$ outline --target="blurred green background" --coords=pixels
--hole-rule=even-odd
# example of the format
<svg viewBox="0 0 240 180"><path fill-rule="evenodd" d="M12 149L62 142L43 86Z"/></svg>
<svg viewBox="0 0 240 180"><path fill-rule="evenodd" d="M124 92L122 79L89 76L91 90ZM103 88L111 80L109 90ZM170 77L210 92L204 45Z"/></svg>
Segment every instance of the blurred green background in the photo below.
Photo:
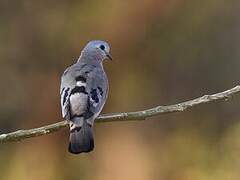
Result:
<svg viewBox="0 0 240 180"><path fill-rule="evenodd" d="M106 40L110 43L114 62L104 63L110 82L110 94L103 113L140 110L158 105L168 105L195 98L205 94L220 92L239 84L240 70L240 0L151 0L133 1L101 0L75 0L71 1L55 0L30 1L26 0L0 0L0 90L1 94L0 113L0 133L6 133L17 129L37 127L62 120L61 116L59 90L60 82L60 77L65 68L76 61L82 48L89 40L96 39ZM0 145L0 179L7 180L63 180L67 179L102 180L134 180L206 180L210 179L227 180L240 180L240 110L240 96L235 96L228 101L202 105L185 112L158 116L141 122L120 122L97 124L95 128L95 149L92 153L75 156L67 153L68 141L68 129L49 135L25 140L21 142L4 144Z"/></svg>

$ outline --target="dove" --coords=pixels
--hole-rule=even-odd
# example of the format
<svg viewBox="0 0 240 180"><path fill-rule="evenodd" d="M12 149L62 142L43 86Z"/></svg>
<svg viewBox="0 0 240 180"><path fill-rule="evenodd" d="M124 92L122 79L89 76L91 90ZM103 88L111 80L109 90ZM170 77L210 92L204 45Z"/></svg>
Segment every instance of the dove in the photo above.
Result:
<svg viewBox="0 0 240 180"><path fill-rule="evenodd" d="M110 47L107 42L99 40L94 40L87 43L87 45L83 49L80 56L75 64L72 65L65 70L61 78L61 85L60 90L61 102L62 114L63 118L69 122L70 132L68 151L73 154L86 153L91 152L94 148L94 142L93 129L94 121L99 115L103 108L107 98L108 94L109 87L108 83L108 79L103 67L103 60L107 59L112 60L110 53Z"/></svg>

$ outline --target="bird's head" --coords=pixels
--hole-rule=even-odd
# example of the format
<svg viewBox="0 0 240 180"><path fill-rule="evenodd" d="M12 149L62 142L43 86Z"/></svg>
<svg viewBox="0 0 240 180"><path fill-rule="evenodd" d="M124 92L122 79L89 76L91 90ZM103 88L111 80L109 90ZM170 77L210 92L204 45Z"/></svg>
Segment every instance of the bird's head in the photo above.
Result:
<svg viewBox="0 0 240 180"><path fill-rule="evenodd" d="M89 56L90 55L95 57L101 60L107 59L112 60L112 56L110 54L110 47L107 42L99 40L95 40L88 42L88 43L84 48L82 52L83 53L85 53Z"/></svg>

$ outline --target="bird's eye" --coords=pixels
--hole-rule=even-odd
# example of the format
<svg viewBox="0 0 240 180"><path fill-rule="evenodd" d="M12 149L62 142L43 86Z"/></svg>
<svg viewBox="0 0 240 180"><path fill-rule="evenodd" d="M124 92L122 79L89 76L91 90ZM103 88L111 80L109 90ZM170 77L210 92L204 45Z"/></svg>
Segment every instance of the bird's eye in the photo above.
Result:
<svg viewBox="0 0 240 180"><path fill-rule="evenodd" d="M105 50L105 46L104 45L100 45L100 48L101 50Z"/></svg>

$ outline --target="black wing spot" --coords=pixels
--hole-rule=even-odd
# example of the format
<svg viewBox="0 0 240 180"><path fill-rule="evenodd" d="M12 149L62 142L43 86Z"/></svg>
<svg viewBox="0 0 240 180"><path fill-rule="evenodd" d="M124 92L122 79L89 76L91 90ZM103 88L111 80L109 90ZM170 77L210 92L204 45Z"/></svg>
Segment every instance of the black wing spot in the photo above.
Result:
<svg viewBox="0 0 240 180"><path fill-rule="evenodd" d="M90 93L91 93L91 97L97 104L99 102L98 93L97 94L97 89L93 89Z"/></svg>
<svg viewBox="0 0 240 180"><path fill-rule="evenodd" d="M86 78L82 76L78 76L74 79L77 81L80 81L86 83Z"/></svg>
<svg viewBox="0 0 240 180"><path fill-rule="evenodd" d="M97 87L99 91L101 96L103 96L103 91L101 87Z"/></svg>
<svg viewBox="0 0 240 180"><path fill-rule="evenodd" d="M76 86L76 87L72 89L71 94L80 93L88 94L86 91L85 87L83 86L78 87L80 86Z"/></svg>
<svg viewBox="0 0 240 180"><path fill-rule="evenodd" d="M63 105L64 105L67 99L67 98L70 88L67 88L64 93L63 101Z"/></svg>
<svg viewBox="0 0 240 180"><path fill-rule="evenodd" d="M62 89L60 93L61 96L62 94L65 89L65 87L63 88Z"/></svg>

